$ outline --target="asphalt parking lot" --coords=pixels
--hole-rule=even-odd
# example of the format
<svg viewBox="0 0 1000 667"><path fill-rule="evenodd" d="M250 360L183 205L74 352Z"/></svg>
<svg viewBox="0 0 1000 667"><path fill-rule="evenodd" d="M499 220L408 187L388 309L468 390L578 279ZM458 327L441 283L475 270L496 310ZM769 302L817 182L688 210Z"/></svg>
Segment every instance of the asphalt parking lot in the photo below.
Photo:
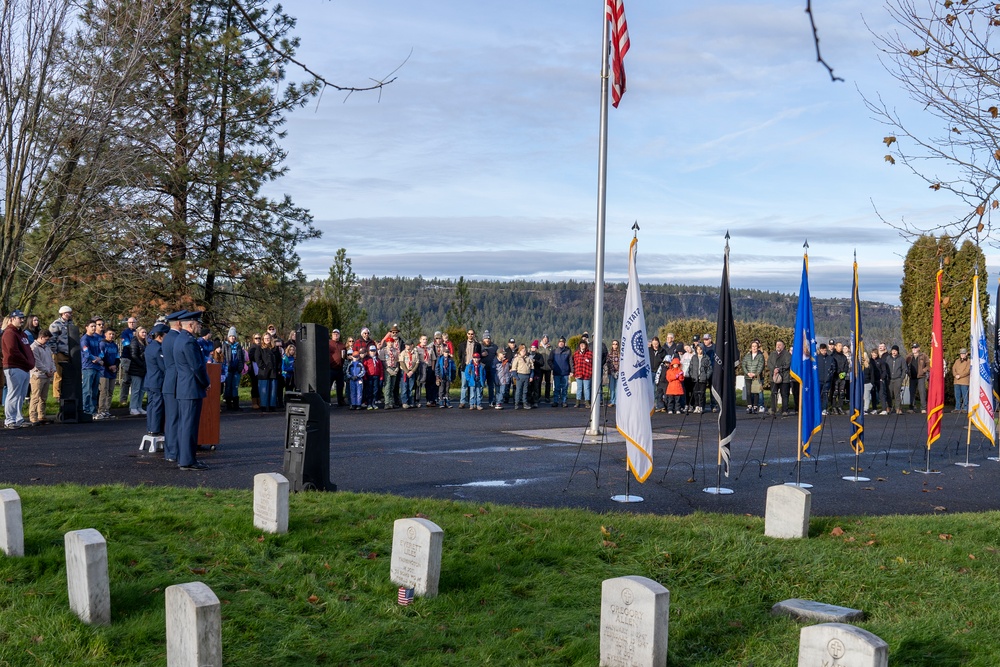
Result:
<svg viewBox="0 0 1000 667"><path fill-rule="evenodd" d="M624 504L610 498L626 492L625 449L614 428L614 409L607 411L605 437L584 436L590 413L582 409L542 407L533 411L434 409L352 412L344 408L331 408L331 480L343 490L540 507L580 507L602 512L681 514L702 511L763 515L767 486L796 481L812 484L812 512L817 515L929 513L996 509L1000 464L987 458L998 454L981 435L973 434L968 458L979 467L960 467L966 458L965 415L946 413L942 436L930 452L930 476L917 472L926 468L926 419L920 414L866 416L866 452L860 456L859 475L871 478L867 483L842 480L855 474L855 454L850 450L848 417L830 415L813 446L813 457L796 466L796 417L773 418L741 413L732 452L731 476L720 481L733 495L713 495L702 490L717 485L717 415L654 415L654 470L645 484L629 483L629 490L644 502ZM255 473L282 471L285 419L281 413L263 415L248 411L222 414L220 446L198 456L211 467L205 472L179 471L159 455L139 452L145 420L132 417L80 425L60 424L0 432L0 484L41 485L61 483L196 486L251 489Z"/></svg>

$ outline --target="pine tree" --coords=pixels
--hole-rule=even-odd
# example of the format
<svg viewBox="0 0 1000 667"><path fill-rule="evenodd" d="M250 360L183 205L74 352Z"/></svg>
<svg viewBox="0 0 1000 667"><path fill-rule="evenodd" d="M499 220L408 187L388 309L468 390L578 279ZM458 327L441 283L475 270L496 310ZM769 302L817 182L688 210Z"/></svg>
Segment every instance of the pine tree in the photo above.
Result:
<svg viewBox="0 0 1000 667"><path fill-rule="evenodd" d="M361 307L361 297L358 285L358 278L353 270L351 260L348 256L345 248L339 248L335 255L334 261L329 270L329 274L323 285L323 297L335 305L340 317L341 328L352 335L358 332L368 319L368 312Z"/></svg>

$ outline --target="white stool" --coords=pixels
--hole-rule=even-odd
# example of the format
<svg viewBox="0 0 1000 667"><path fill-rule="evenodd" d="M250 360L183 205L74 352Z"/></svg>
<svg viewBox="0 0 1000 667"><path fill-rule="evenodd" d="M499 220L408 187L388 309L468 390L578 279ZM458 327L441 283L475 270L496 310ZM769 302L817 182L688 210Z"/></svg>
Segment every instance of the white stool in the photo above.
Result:
<svg viewBox="0 0 1000 667"><path fill-rule="evenodd" d="M139 447L140 451L148 451L149 453L153 453L164 450L164 436L160 435L145 434Z"/></svg>

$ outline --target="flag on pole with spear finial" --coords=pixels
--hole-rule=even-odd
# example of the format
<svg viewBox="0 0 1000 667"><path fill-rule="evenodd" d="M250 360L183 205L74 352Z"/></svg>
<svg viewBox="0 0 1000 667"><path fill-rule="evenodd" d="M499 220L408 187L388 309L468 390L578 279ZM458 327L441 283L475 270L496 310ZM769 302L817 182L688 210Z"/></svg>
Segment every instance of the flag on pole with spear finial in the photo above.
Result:
<svg viewBox="0 0 1000 667"><path fill-rule="evenodd" d="M811 438L820 431L822 421L820 392L814 321L808 282L808 244L806 241L803 262L802 275L793 341L792 358L790 371L793 378L800 384L799 405L799 433L801 454L809 458Z"/></svg>
<svg viewBox="0 0 1000 667"><path fill-rule="evenodd" d="M858 271L855 251L853 269L854 273L852 291L852 324L850 394L850 420L853 430L850 439L851 448L858 455L864 452L864 368L865 354L861 322Z"/></svg>
<svg viewBox="0 0 1000 667"><path fill-rule="evenodd" d="M722 466L727 478L730 472L731 444L736 425L736 366L740 357L739 353L729 285L729 242L730 236L727 230L724 262L717 322L717 331L714 363L711 388L712 394L720 408L719 421L719 442L718 465Z"/></svg>
<svg viewBox="0 0 1000 667"><path fill-rule="evenodd" d="M986 338L979 302L978 287L978 269L973 279L973 296L971 310L971 326L970 349L972 353L971 370L969 381L969 421L994 445L996 441L996 423L994 411L992 381Z"/></svg>

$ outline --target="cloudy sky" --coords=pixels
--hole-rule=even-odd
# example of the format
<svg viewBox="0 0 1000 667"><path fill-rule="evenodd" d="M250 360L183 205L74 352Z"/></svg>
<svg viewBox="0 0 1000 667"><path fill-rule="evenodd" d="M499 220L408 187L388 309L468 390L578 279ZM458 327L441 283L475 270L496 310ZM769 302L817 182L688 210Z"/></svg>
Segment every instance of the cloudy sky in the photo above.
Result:
<svg viewBox="0 0 1000 667"><path fill-rule="evenodd" d="M325 276L336 248L346 247L358 274L480 278L593 279L596 237L602 0L549 0L537 3L387 0L290 0L282 5L299 20L300 58L337 84L362 86L386 76L412 54L383 92L345 96L328 89L320 102L293 114L287 125L288 174L275 188L311 210L324 237L300 249L305 272L312 277ZM835 84L817 62L804 0L679 3L656 0L624 0L632 48L625 61L628 89L618 109L609 110L606 279L624 281L632 221L640 224L639 275L644 282L718 284L726 230L731 233L732 286L797 292L803 241L810 242L810 287L814 296L850 296L852 254L857 249L863 298L897 303L907 241L877 218L926 224L956 216L956 202L884 159L886 129L870 117L861 95L880 95L917 122L921 119L882 68L869 29L887 30L890 21L880 4L862 0L814 3L824 57L846 82ZM1000 256L987 248L991 268L1000 268Z"/></svg>

